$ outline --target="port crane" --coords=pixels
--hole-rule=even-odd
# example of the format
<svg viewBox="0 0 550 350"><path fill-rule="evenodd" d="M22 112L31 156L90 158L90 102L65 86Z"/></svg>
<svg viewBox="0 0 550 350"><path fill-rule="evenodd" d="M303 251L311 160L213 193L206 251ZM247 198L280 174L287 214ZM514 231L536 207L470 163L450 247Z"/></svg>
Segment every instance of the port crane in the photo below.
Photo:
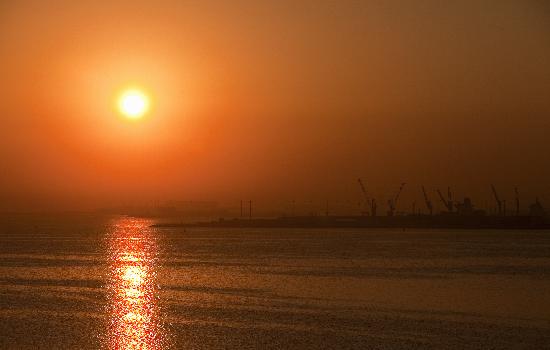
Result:
<svg viewBox="0 0 550 350"><path fill-rule="evenodd" d="M439 189L436 190L442 202L449 213L451 213L453 212L453 208L452 195L450 189L450 187L448 187L448 192L447 190L448 198L448 199L445 198Z"/></svg>
<svg viewBox="0 0 550 350"><path fill-rule="evenodd" d="M529 208L530 210L529 215L533 217L541 217L546 215L544 208L539 200L539 199L537 196L535 203L531 204Z"/></svg>
<svg viewBox="0 0 550 350"><path fill-rule="evenodd" d="M491 184L491 187L493 195L497 204L498 211L498 215L500 216L502 215L503 207L503 203L501 199L500 199L496 190L495 186Z"/></svg>
<svg viewBox="0 0 550 350"><path fill-rule="evenodd" d="M388 200L389 209L387 214L389 215L387 216L393 216L395 213L396 206L401 193L406 183L401 183L401 184L396 195L392 198Z"/></svg>
<svg viewBox="0 0 550 350"><path fill-rule="evenodd" d="M365 203L366 206L370 206L370 212L371 216L376 216L377 206L376 201L373 197L371 200L368 196L366 189L361 179L362 178L358 178L358 182L359 184L364 197Z"/></svg>
<svg viewBox="0 0 550 350"><path fill-rule="evenodd" d="M433 215L433 206L431 201L430 201L424 186L422 184L422 189L426 206L428 209L430 215Z"/></svg>
<svg viewBox="0 0 550 350"><path fill-rule="evenodd" d="M365 202L365 206L367 206L368 205L370 201L368 197L368 195L365 187L361 179L362 178L358 178L358 182L360 186L362 193L364 197ZM363 215L365 215L368 213L365 211L364 210Z"/></svg>

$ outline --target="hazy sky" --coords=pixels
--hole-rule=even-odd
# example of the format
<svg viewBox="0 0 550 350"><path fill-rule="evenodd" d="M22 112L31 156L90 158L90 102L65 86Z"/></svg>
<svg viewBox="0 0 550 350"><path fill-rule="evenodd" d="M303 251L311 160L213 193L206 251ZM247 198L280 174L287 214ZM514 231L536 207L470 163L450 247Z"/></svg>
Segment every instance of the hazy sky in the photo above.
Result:
<svg viewBox="0 0 550 350"><path fill-rule="evenodd" d="M410 183L404 199L418 197L421 183L430 188L453 186L459 196L468 194L479 200L490 198L489 183L495 183L508 198L517 184L527 198L539 194L550 201L550 7L545 0L403 1L46 1L0 1L0 210L90 208L104 205L170 199L213 199L227 201L252 198L263 202L296 199L357 199L361 196L356 181L359 176L380 198L394 192L400 182ZM139 85L152 96L153 109L141 122L125 121L113 108L117 93L129 84Z"/></svg>

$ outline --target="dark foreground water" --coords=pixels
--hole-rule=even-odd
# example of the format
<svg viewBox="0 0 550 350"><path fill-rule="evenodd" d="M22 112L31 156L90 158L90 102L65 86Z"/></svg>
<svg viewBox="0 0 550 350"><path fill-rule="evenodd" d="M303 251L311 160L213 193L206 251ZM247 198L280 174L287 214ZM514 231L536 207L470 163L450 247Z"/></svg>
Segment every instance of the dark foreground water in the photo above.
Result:
<svg viewBox="0 0 550 350"><path fill-rule="evenodd" d="M0 348L29 349L97 348L112 349L282 349L401 349L539 349L550 348L550 231L369 230L207 229L152 229L148 220L135 218L104 218L81 215L46 217L13 215L2 217L0 232Z"/></svg>

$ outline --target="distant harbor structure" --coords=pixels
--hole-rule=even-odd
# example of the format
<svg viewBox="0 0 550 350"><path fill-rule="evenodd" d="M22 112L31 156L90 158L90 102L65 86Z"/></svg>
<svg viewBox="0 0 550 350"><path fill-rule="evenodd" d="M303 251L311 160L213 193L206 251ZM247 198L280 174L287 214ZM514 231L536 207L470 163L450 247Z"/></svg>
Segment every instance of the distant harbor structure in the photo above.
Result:
<svg viewBox="0 0 550 350"><path fill-rule="evenodd" d="M232 227L289 227L304 228L325 227L374 228L378 227L427 228L499 229L550 229L550 221L542 204L538 198L528 206L528 211L521 213L520 201L518 188L514 188L514 209L511 214L507 211L506 201L501 198L494 185L490 186L496 210L488 213L485 209L477 209L470 197L465 197L460 201L454 199L451 188L447 187L446 196L440 189L434 189L444 209L438 213L434 213L434 206L424 185L420 187L427 211L425 215L416 205L416 201L413 202L411 212L401 212L396 209L406 184L402 182L395 192L387 201L387 208L386 215L379 216L377 210L377 201L374 196L370 196L363 181L359 177L358 182L362 197L359 203L359 213L355 215L346 215L330 214L329 209L329 201L325 201L324 210L320 208L318 212L313 212L307 215L295 215L296 200L292 200L291 215L286 215L252 218L252 200L248 200L248 218L244 217L244 202L240 201L240 217L221 217L217 220L203 221L191 223L159 223L158 226Z"/></svg>

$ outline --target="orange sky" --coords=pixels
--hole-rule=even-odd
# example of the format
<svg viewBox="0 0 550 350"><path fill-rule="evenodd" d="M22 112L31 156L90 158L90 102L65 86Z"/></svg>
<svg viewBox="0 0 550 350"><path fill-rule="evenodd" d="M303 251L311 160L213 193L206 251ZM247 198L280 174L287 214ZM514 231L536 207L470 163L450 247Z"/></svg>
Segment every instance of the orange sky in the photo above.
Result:
<svg viewBox="0 0 550 350"><path fill-rule="evenodd" d="M419 195L420 183L432 188L452 185L460 195L469 194L489 200L489 184L493 182L510 198L515 184L527 195L541 194L550 200L550 7L543 1L268 1L2 1L0 5L0 160L0 210L91 208L131 202L172 199L208 199L229 202L248 197L266 202L294 199L358 199L357 177L361 177L380 197L394 191L400 182L410 182L410 199ZM141 122L128 122L115 113L113 100L120 89L135 83L150 93L155 105Z"/></svg>

